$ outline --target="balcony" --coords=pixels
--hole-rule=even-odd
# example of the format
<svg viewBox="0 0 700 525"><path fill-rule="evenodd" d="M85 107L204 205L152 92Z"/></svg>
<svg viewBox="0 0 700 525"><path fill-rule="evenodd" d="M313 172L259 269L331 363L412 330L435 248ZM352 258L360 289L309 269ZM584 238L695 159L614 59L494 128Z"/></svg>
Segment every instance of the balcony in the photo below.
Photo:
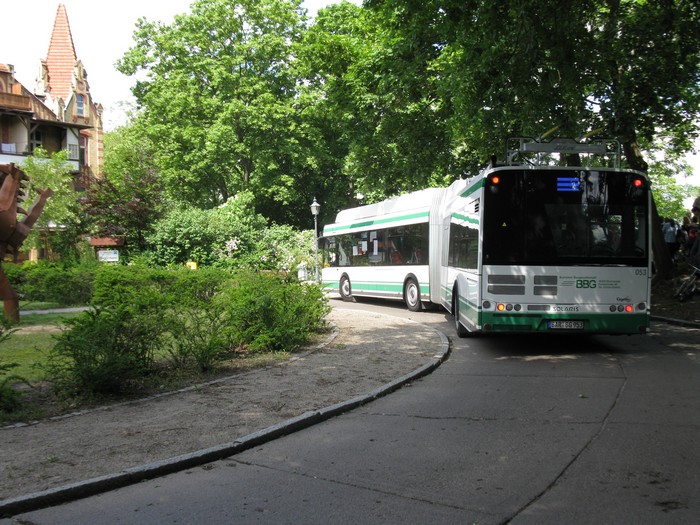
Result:
<svg viewBox="0 0 700 525"><path fill-rule="evenodd" d="M31 100L29 96L24 95L20 95L9 93L0 93L0 108L5 109L10 109L27 111L31 111Z"/></svg>

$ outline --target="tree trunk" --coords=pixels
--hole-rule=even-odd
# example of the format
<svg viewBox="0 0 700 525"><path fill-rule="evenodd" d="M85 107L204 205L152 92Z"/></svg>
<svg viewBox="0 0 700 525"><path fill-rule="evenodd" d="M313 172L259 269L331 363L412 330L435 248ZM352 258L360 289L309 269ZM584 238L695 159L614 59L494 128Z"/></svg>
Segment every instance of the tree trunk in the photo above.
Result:
<svg viewBox="0 0 700 525"><path fill-rule="evenodd" d="M0 264L0 296L3 300L4 306L4 314L6 319L14 323L19 323L19 298L17 294L13 289Z"/></svg>
<svg viewBox="0 0 700 525"><path fill-rule="evenodd" d="M658 214L654 198L652 193L651 223L652 247L653 257L656 270L658 276L664 279L668 279L672 276L673 266L671 256L663 236L661 219ZM631 168L646 173L648 170L648 165L644 159L636 139L623 142L623 150L628 163Z"/></svg>

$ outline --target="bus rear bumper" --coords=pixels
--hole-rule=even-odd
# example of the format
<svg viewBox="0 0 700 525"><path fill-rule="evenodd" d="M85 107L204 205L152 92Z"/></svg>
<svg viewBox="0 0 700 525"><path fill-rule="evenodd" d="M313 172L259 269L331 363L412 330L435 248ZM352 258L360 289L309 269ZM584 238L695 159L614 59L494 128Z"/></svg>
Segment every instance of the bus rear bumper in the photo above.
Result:
<svg viewBox="0 0 700 525"><path fill-rule="evenodd" d="M502 313L498 312L482 312L480 325L483 333L566 333L573 334L577 333L614 334L641 334L646 333L649 327L650 317L648 313L623 313L586 315L586 314L562 316Z"/></svg>

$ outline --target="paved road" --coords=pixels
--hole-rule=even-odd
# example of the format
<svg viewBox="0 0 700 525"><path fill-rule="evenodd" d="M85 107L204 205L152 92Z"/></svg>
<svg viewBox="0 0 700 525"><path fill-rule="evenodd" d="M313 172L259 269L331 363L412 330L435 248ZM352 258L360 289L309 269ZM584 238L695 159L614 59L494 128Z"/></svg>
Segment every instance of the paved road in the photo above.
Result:
<svg viewBox="0 0 700 525"><path fill-rule="evenodd" d="M699 330L659 324L645 337L484 337L454 341L451 357L434 373L386 397L341 416L222 461L62 506L21 515L1 523L63 524L162 523L324 523L476 523L480 524L603 523L697 523L700 515L700 367ZM334 307L374 309L419 320L454 336L453 328L444 312L411 313L384 303L347 304L334 301Z"/></svg>

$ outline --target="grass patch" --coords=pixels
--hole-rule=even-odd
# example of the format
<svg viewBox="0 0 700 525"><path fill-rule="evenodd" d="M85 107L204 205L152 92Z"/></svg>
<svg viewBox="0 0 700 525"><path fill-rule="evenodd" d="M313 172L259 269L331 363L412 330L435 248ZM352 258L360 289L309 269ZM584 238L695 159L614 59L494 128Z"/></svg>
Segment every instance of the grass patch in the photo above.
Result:
<svg viewBox="0 0 700 525"><path fill-rule="evenodd" d="M63 313L31 314L20 315L20 319L19 328L45 325L56 326L60 326L64 320L70 319L79 316L83 312L67 312Z"/></svg>
<svg viewBox="0 0 700 525"><path fill-rule="evenodd" d="M43 332L25 333L14 332L7 340L0 343L0 359L2 363L16 363L20 365L12 369L11 373L21 377L32 384L44 379L44 373L41 367L45 364L49 353L55 342L51 332Z"/></svg>
<svg viewBox="0 0 700 525"><path fill-rule="evenodd" d="M19 306L20 312L27 311L37 310L54 309L65 308L65 306L55 302L37 301L20 301Z"/></svg>
<svg viewBox="0 0 700 525"><path fill-rule="evenodd" d="M59 314L57 313L24 315L20 317L20 323L16 326L17 330L7 339L0 343L0 363L15 363L19 365L11 370L12 375L20 376L30 383L35 383L43 380L45 374L42 367L46 364L49 353L55 343L54 335L66 319L80 315L80 312Z"/></svg>

